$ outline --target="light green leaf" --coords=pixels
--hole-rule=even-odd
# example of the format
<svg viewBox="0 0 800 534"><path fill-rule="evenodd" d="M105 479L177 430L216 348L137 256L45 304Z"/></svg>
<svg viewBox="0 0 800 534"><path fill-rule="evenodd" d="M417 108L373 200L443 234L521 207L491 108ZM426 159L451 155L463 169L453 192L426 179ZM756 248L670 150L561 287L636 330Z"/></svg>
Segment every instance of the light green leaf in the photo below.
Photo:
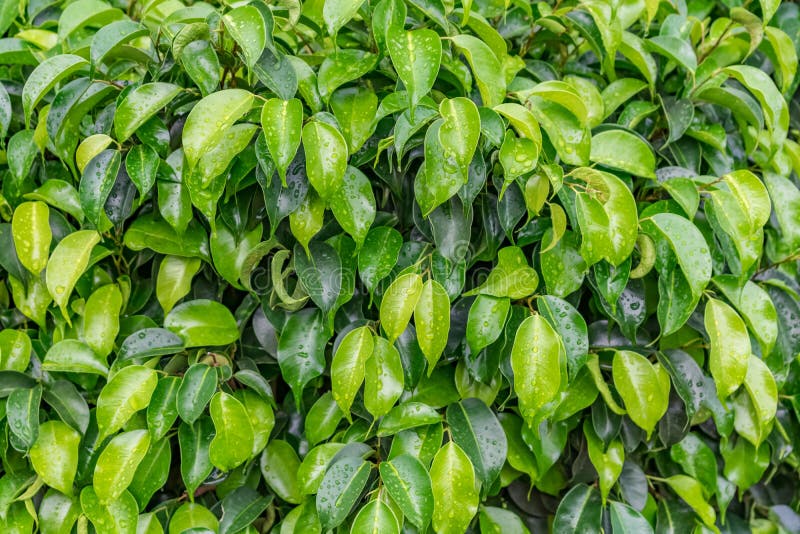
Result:
<svg viewBox="0 0 800 534"><path fill-rule="evenodd" d="M248 66L252 67L259 59L264 49L271 40L271 36L267 32L267 26L259 9L253 5L242 5L230 11L223 16L226 29L242 50Z"/></svg>
<svg viewBox="0 0 800 534"><path fill-rule="evenodd" d="M158 382L156 371L146 367L134 365L124 368L115 374L101 391L97 401L97 408L96 412L99 436L100 440L115 433L124 426L135 413L147 407Z"/></svg>
<svg viewBox="0 0 800 534"><path fill-rule="evenodd" d="M511 352L511 366L514 371L514 388L517 395L522 416L530 426L536 422L542 408L556 398L566 377L566 354L560 337L544 318L537 314L527 318L522 322L517 330Z"/></svg>
<svg viewBox="0 0 800 534"><path fill-rule="evenodd" d="M485 42L474 36L464 34L450 37L458 50L463 53L470 65L483 102L488 107L493 107L503 102L506 91L506 82L501 63Z"/></svg>
<svg viewBox="0 0 800 534"><path fill-rule="evenodd" d="M44 483L66 495L73 495L73 483L78 465L78 455L81 436L78 432L61 421L54 420L43 423L39 426L38 438L29 452L32 466Z"/></svg>
<svg viewBox="0 0 800 534"><path fill-rule="evenodd" d="M379 466L381 480L385 486L386 490L399 507L405 517L420 530L424 531L431 520L434 508L434 501L431 478L422 462L418 459L408 454L402 454L382 463Z"/></svg>
<svg viewBox="0 0 800 534"><path fill-rule="evenodd" d="M107 284L94 291L86 302L86 309L83 326L83 338L86 343L99 357L106 358L113 349L115 340L120 328L120 322L119 317L122 310L123 297L118 284Z"/></svg>
<svg viewBox="0 0 800 534"><path fill-rule="evenodd" d="M262 474L269 487L282 499L293 504L299 504L303 499L298 480L299 475L300 461L295 451L288 442L276 439L270 442L262 454L260 462Z"/></svg>
<svg viewBox="0 0 800 534"><path fill-rule="evenodd" d="M387 31L386 40L391 60L402 82L409 94L410 108L415 108L422 98L430 92L439 71L442 53L442 45L439 35L431 29L422 29L410 31L406 31L400 26L396 27L392 26Z"/></svg>
<svg viewBox="0 0 800 534"><path fill-rule="evenodd" d="M286 172L289 165L294 158L301 142L303 114L302 103L297 98L286 101L278 98L273 98L264 103L261 116L261 122L265 138L270 155L278 170L282 183L286 186Z"/></svg>
<svg viewBox="0 0 800 534"><path fill-rule="evenodd" d="M704 323L710 341L709 360L709 369L715 382L718 395L721 400L725 399L738 389L743 382L747 373L750 356L750 342L746 327L739 315L729 306L721 301L709 298L705 308L704 317Z"/></svg>
<svg viewBox="0 0 800 534"><path fill-rule="evenodd" d="M98 458L93 477L93 482L96 494L100 502L107 505L119 499L130 484L138 467L150 447L150 434L145 430L133 430L128 432L124 432L116 436L107 444Z"/></svg>
<svg viewBox="0 0 800 534"><path fill-rule="evenodd" d="M588 419L584 421L583 432L586 438L588 454L591 462L598 474L598 479L602 502L605 504L608 495L611 489L617 481L622 471L625 454L624 448L622 442L618 440L614 440L606 446L597 435Z"/></svg>
<svg viewBox="0 0 800 534"><path fill-rule="evenodd" d="M72 339L67 339L54 344L47 352L41 367L47 371L99 374L104 376L108 374L108 367L105 358L99 356L86 344L80 341Z"/></svg>
<svg viewBox="0 0 800 534"><path fill-rule="evenodd" d="M47 59L38 65L28 76L22 90L22 102L26 127L29 126L32 112L41 99L61 80L85 68L90 64L80 56L69 54L60 54Z"/></svg>
<svg viewBox="0 0 800 534"><path fill-rule="evenodd" d="M351 20L358 13L359 9L365 0L325 0L322 9L322 15L330 35L335 36L341 28Z"/></svg>
<svg viewBox="0 0 800 534"><path fill-rule="evenodd" d="M88 266L92 248L101 241L100 235L94 230L80 230L63 238L53 251L47 265L46 280L47 288L54 301L60 308L65 319L70 322L67 306L72 291L78 279L84 272Z"/></svg>
<svg viewBox="0 0 800 534"><path fill-rule="evenodd" d="M21 264L33 274L38 275L46 267L49 256L52 234L49 222L49 207L43 202L36 201L21 203L14 211L12 222L12 234L17 255Z"/></svg>
<svg viewBox="0 0 800 534"><path fill-rule="evenodd" d="M348 421L352 422L352 416L349 410L364 380L366 362L373 352L373 336L369 328L365 326L354 329L347 333L335 351L331 364L331 385L334 399L341 409Z"/></svg>
<svg viewBox="0 0 800 534"><path fill-rule="evenodd" d="M439 105L439 111L444 120L438 132L439 141L444 150L446 158L452 154L457 164L466 170L471 162L480 137L481 129L481 122L477 106L469 99L462 97L442 100Z"/></svg>
<svg viewBox="0 0 800 534"><path fill-rule="evenodd" d="M114 116L114 127L117 140L121 143L127 140L141 126L160 110L172 101L182 90L180 86L162 82L153 82L136 87L126 94L125 98L119 105Z"/></svg>
<svg viewBox="0 0 800 534"><path fill-rule="evenodd" d="M216 429L216 433L209 446L209 457L212 464L223 471L229 471L237 467L250 458L255 436L248 415L243 405L235 397L223 392L217 392L211 400L210 405L210 413Z"/></svg>
<svg viewBox="0 0 800 534"><path fill-rule="evenodd" d="M417 338L420 347L428 362L428 376L430 376L447 343L450 326L450 300L444 287L433 279L429 279L423 285L414 308L414 320L416 328Z"/></svg>
<svg viewBox="0 0 800 534"><path fill-rule="evenodd" d="M357 87L350 87L337 90L332 96L330 103L331 108L341 128L343 135L347 142L349 151L352 155L357 152L369 138L376 126L376 115L378 104L378 99L374 91L367 88Z"/></svg>
<svg viewBox="0 0 800 534"><path fill-rule="evenodd" d="M403 392L404 380L402 361L398 350L384 338L375 335L372 355L366 360L365 369L364 404L368 412L376 418L383 416L393 407Z"/></svg>
<svg viewBox="0 0 800 534"><path fill-rule="evenodd" d="M314 120L305 125L302 132L302 137L306 160L306 172L311 185L324 200L330 200L342 184L346 173L348 153L347 144L339 130L327 123Z"/></svg>
<svg viewBox="0 0 800 534"><path fill-rule="evenodd" d="M433 528L440 533L463 533L467 528L478 510L479 496L476 486L475 472L469 458L459 446L453 442L448 442L436 453L430 471L434 504L433 515Z"/></svg>
<svg viewBox="0 0 800 534"><path fill-rule="evenodd" d="M164 320L164 327L174 332L183 339L186 347L227 345L236 341L239 337L239 331L235 320L228 308L215 301L200 299L183 303L171 310Z"/></svg>
<svg viewBox="0 0 800 534"><path fill-rule="evenodd" d="M203 155L218 144L231 126L249 110L255 96L248 91L240 89L227 89L213 93L199 101L190 112L187 118L182 132L183 148L189 170L193 169Z"/></svg>
<svg viewBox="0 0 800 534"><path fill-rule="evenodd" d="M765 363L755 355L749 355L748 366L744 381L745 391L739 393L734 401L735 417L734 423L737 433L749 441L757 448L767 437L772 427L772 423L776 415L778 400L778 390L772 373Z"/></svg>
<svg viewBox="0 0 800 534"><path fill-rule="evenodd" d="M159 303L166 314L170 312L174 306L178 302L190 292L192 280L202 266L199 258L188 258L168 255L162 261L159 267L156 283L156 295Z"/></svg>
<svg viewBox="0 0 800 534"><path fill-rule="evenodd" d="M612 168L647 178L655 178L655 156L651 147L639 137L625 130L606 130L592 136L590 160Z"/></svg>
<svg viewBox="0 0 800 534"><path fill-rule="evenodd" d="M481 286L464 293L463 296L469 296L481 294L494 296L499 298L508 297L515 300L528 297L536 290L539 281L536 271L530 267L521 248L512 246L500 249L497 253L497 263Z"/></svg>
<svg viewBox="0 0 800 534"><path fill-rule="evenodd" d="M423 291L422 277L415 273L407 273L400 276L393 281L384 294L380 307L380 319L382 328L386 332L390 343L394 342L403 332L408 324L415 307Z"/></svg>
<svg viewBox="0 0 800 534"><path fill-rule="evenodd" d="M670 488L694 510L701 519L705 525L713 530L715 529L716 514L713 508L706 500L703 494L702 486L697 480L685 475L674 475L664 480L664 481Z"/></svg>
<svg viewBox="0 0 800 534"><path fill-rule="evenodd" d="M647 358L633 351L622 350L615 353L612 364L612 374L615 387L623 401L629 417L647 433L648 440L659 419L665 414L669 404L670 379L668 374L660 364L651 364Z"/></svg>
<svg viewBox="0 0 800 534"><path fill-rule="evenodd" d="M356 243L357 248L361 247L364 242L376 215L376 204L370 181L361 171L354 167L348 166L342 181L342 185L333 195L330 201L330 206L335 218L346 232L352 236Z"/></svg>

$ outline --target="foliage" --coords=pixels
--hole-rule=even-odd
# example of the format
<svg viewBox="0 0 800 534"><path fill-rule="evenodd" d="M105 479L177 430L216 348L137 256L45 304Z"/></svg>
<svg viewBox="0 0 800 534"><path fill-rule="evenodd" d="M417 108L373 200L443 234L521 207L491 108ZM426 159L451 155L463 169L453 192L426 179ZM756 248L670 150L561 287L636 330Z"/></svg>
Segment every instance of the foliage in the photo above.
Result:
<svg viewBox="0 0 800 534"><path fill-rule="evenodd" d="M799 8L776 0L566 0L553 3L486 0L244 0L216 5L178 0L0 1L0 180L0 425L0 520L3 532L179 533L184 532L555 532L798 532L800 413L800 188Z"/></svg>

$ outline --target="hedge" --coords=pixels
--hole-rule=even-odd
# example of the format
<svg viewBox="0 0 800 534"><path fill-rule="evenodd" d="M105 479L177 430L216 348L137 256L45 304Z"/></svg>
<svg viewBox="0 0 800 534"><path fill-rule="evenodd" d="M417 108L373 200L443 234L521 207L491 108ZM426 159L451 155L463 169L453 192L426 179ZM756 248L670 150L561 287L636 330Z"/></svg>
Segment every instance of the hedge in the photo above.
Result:
<svg viewBox="0 0 800 534"><path fill-rule="evenodd" d="M800 74L800 7L791 2L724 0L231 0L219 3L185 0L0 0L0 454L0 521L2 533L423 533L501 532L614 533L800 532L798 479L800 431Z"/></svg>

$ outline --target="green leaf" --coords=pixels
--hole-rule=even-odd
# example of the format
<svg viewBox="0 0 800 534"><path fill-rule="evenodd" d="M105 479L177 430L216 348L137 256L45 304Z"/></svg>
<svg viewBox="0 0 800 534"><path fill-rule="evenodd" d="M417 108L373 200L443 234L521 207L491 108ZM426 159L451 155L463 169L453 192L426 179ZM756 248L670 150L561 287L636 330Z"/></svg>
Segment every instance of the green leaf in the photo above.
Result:
<svg viewBox="0 0 800 534"><path fill-rule="evenodd" d="M372 90L358 87L348 88L339 89L333 93L330 103L331 108L341 128L342 134L347 142L349 153L354 154L364 145L376 128L375 120L378 104L378 98Z"/></svg>
<svg viewBox="0 0 800 534"><path fill-rule="evenodd" d="M437 281L430 279L423 284L414 308L414 318L418 343L428 362L428 376L430 376L446 346L450 327L450 301L446 291Z"/></svg>
<svg viewBox="0 0 800 534"><path fill-rule="evenodd" d="M178 534L190 530L198 529L202 531L208 531L217 532L219 527L219 522L216 516L212 512L202 505L192 502L187 502L179 507L171 516L169 524L169 534Z"/></svg>
<svg viewBox="0 0 800 534"><path fill-rule="evenodd" d="M379 499L374 499L361 508L355 518L350 531L356 534L367 533L378 534L376 533L396 534L400 534L400 528L396 517L390 506Z"/></svg>
<svg viewBox="0 0 800 534"><path fill-rule="evenodd" d="M323 7L322 14L329 34L335 36L341 28L357 14L364 0L325 0Z"/></svg>
<svg viewBox="0 0 800 534"><path fill-rule="evenodd" d="M381 479L387 491L407 519L420 530L424 530L431 520L434 508L434 500L431 479L425 467L419 459L407 454L402 454L379 464Z"/></svg>
<svg viewBox="0 0 800 534"><path fill-rule="evenodd" d="M252 5L244 5L235 8L224 15L223 19L227 30L231 36L241 48L246 59L248 66L252 67L259 59L264 49L271 40L267 32L267 26L259 9Z"/></svg>
<svg viewBox="0 0 800 534"><path fill-rule="evenodd" d="M0 332L0 369L5 370L24 372L28 366L31 357L32 345L29 336L22 330L5 329Z"/></svg>
<svg viewBox="0 0 800 534"><path fill-rule="evenodd" d="M444 120L438 132L439 140L447 158L451 153L457 164L465 170L472 161L480 136L480 117L477 106L469 99L462 97L443 100L439 106L439 111Z"/></svg>
<svg viewBox="0 0 800 534"><path fill-rule="evenodd" d="M339 130L327 123L315 120L309 122L303 127L302 134L303 145L306 158L306 170L309 182L323 200L330 200L337 191L342 187L347 168L348 151L346 142Z"/></svg>
<svg viewBox="0 0 800 534"><path fill-rule="evenodd" d="M510 298L501 298L480 294L475 299L470 308L466 326L466 339L473 354L477 353L490 345L499 338L503 331L510 307Z"/></svg>
<svg viewBox="0 0 800 534"><path fill-rule="evenodd" d="M32 273L37 275L45 268L49 257L52 234L49 222L49 207L43 202L23 202L15 209L12 221L12 234L18 258L21 264Z"/></svg>
<svg viewBox="0 0 800 534"><path fill-rule="evenodd" d="M613 359L612 372L615 387L623 401L629 417L646 432L648 439L656 425L668 408L669 402L670 379L666 371L658 364L652 365L646 357L632 351L623 350L616 352Z"/></svg>
<svg viewBox="0 0 800 534"><path fill-rule="evenodd" d="M192 424L201 416L217 389L218 376L217 369L208 365L198 363L190 366L186 371L182 379L175 398L178 416L187 423Z"/></svg>
<svg viewBox="0 0 800 534"><path fill-rule="evenodd" d="M481 532L502 532L512 534L528 534L529 530L525 525L521 517L512 511L501 508L489 506L482 506L480 510L479 521Z"/></svg>
<svg viewBox="0 0 800 534"><path fill-rule="evenodd" d="M123 427L135 413L147 407L158 382L157 373L148 367L134 365L122 369L113 376L102 390L98 398L96 415L100 440L113 434Z"/></svg>
<svg viewBox="0 0 800 534"><path fill-rule="evenodd" d="M777 150L785 141L789 124L789 111L786 102L770 77L763 71L755 67L744 65L735 65L724 68L723 73L733 77L753 94L761 105L764 114L766 125L771 134L772 151Z"/></svg>
<svg viewBox="0 0 800 534"><path fill-rule="evenodd" d="M588 453L591 462L598 474L598 479L602 502L605 503L608 495L611 489L617 481L622 471L625 456L622 442L617 440L613 441L606 446L597 435L595 431L588 420L584 420L583 433L586 438Z"/></svg>
<svg viewBox="0 0 800 534"><path fill-rule="evenodd" d="M177 303L190 292L192 280L202 266L200 260L196 258L187 258L176 256L166 256L160 265L156 282L156 292L157 298L164 312L168 314Z"/></svg>
<svg viewBox="0 0 800 534"><path fill-rule="evenodd" d="M755 355L749 355L747 371L744 381L745 390L739 394L734 400L735 418L734 423L737 433L749 441L757 448L768 435L772 427L772 423L775 418L778 400L778 390L772 373L765 363Z"/></svg>
<svg viewBox="0 0 800 534"><path fill-rule="evenodd" d="M112 352L115 340L120 329L119 316L122 310L123 302L123 297L118 285L114 284L108 284L99 288L92 293L86 302L86 311L84 315L83 332L83 338L86 343L98 356L105 358Z"/></svg>
<svg viewBox="0 0 800 534"><path fill-rule="evenodd" d="M215 427L216 433L209 446L209 457L212 464L223 471L229 471L240 465L248 459L253 448L254 432L245 408L235 397L223 392L217 392L211 400L209 409Z"/></svg>
<svg viewBox="0 0 800 534"><path fill-rule="evenodd" d="M44 483L66 495L73 495L73 483L78 465L78 452L81 436L77 431L60 421L48 421L40 425L38 431L38 438L29 451L32 466Z"/></svg>
<svg viewBox="0 0 800 534"><path fill-rule="evenodd" d="M30 124L32 111L45 95L61 80L87 67L89 63L80 56L69 54L62 54L51 57L40 63L27 78L22 90L22 102L26 127Z"/></svg>
<svg viewBox="0 0 800 534"><path fill-rule="evenodd" d="M55 490L48 490L43 497L38 510L38 518L41 531L56 534L70 534L74 525L81 513L80 504L77 496L69 497Z"/></svg>
<svg viewBox="0 0 800 534"><path fill-rule="evenodd" d="M136 498L140 509L145 509L154 494L166 484L170 471L172 457L171 448L171 443L169 439L163 439L153 443L139 464L128 487L128 491Z"/></svg>
<svg viewBox="0 0 800 534"><path fill-rule="evenodd" d="M506 82L500 62L485 42L471 35L461 34L450 38L458 50L463 53L470 65L483 103L488 107L493 107L501 103L505 99Z"/></svg>
<svg viewBox="0 0 800 534"><path fill-rule="evenodd" d="M429 93L436 79L439 70L442 54L442 45L439 35L431 29L421 29L406 32L401 25L389 27L386 36L386 42L391 60L399 77L409 94L409 104L412 109L416 107L425 94Z"/></svg>
<svg viewBox="0 0 800 534"><path fill-rule="evenodd" d="M239 487L222 499L221 504L223 512L219 530L220 534L229 534L242 531L250 526L265 510L269 505L272 498L261 495L254 490L248 487Z"/></svg>
<svg viewBox="0 0 800 534"><path fill-rule="evenodd" d="M121 163L121 156L118 150L106 149L92 159L85 168L79 186L79 192L81 205L87 218L98 228L103 228L104 207L116 180Z"/></svg>
<svg viewBox="0 0 800 534"><path fill-rule="evenodd" d="M519 398L520 409L523 417L529 425L536 424L542 408L556 398L562 387L562 383L566 378L566 356L561 338L543 317L537 314L526 318L517 330L511 352L511 366L514 371L514 388Z"/></svg>
<svg viewBox="0 0 800 534"><path fill-rule="evenodd" d="M664 336L672 333L682 326L696 306L702 293L710 279L712 267L710 253L704 237L693 223L682 217L668 213L659 213L641 221L641 227L644 233L653 238L656 248L656 257L655 266L660 275L659 280L659 294L661 298L658 310L658 315ZM673 300L673 291L688 290L689 294L679 293L684 299L678 305L678 311L672 312L671 307Z"/></svg>
<svg viewBox="0 0 800 534"><path fill-rule="evenodd" d="M608 130L595 134L592 138L590 160L608 167L647 178L655 178L655 158L652 148L638 136L624 130Z"/></svg>
<svg viewBox="0 0 800 534"><path fill-rule="evenodd" d="M88 266L92 250L100 241L100 235L94 230L81 230L72 233L62 239L53 251L47 264L46 282L48 291L61 310L65 319L69 322L69 315L67 311L67 303L78 279L84 272Z"/></svg>
<svg viewBox="0 0 800 534"><path fill-rule="evenodd" d="M709 369L715 381L717 392L721 400L725 399L738 389L743 382L748 369L748 363L750 359L750 343L745 324L736 312L729 306L723 302L715 299L707 299L704 315L704 323L710 341L709 360Z"/></svg>
<svg viewBox="0 0 800 534"><path fill-rule="evenodd" d="M262 109L261 122L265 138L270 155L278 170L282 183L286 186L286 172L298 149L301 141L303 116L302 104L298 99L284 100L274 98L266 101Z"/></svg>
<svg viewBox="0 0 800 534"><path fill-rule="evenodd" d="M554 531L561 532L601 532L599 527L603 510L600 496L595 488L582 484L577 484L564 497L558 507L553 524Z"/></svg>
<svg viewBox="0 0 800 534"><path fill-rule="evenodd" d="M386 333L391 344L402 334L409 322L412 314L423 292L423 286L422 277L415 273L407 273L400 276L393 281L384 294L380 307L380 319L382 328Z"/></svg>
<svg viewBox="0 0 800 534"><path fill-rule="evenodd" d="M392 435L396 434L404 430L437 423L441 421L441 416L435 409L430 406L420 402L409 401L401 404L393 408L386 416L381 419L378 429L377 435L380 437Z"/></svg>
<svg viewBox="0 0 800 534"><path fill-rule="evenodd" d="M376 215L376 202L369 179L359 170L354 167L348 166L343 179L342 185L332 196L330 200L330 206L335 218L346 232L355 240L357 248L361 247L364 242Z"/></svg>
<svg viewBox="0 0 800 534"><path fill-rule="evenodd" d="M346 457L334 463L327 471L323 479L317 494L316 505L320 523L324 529L332 529L340 525L347 517L360 496L367 483L372 465L358 457Z"/></svg>
<svg viewBox="0 0 800 534"><path fill-rule="evenodd" d="M507 297L517 300L528 297L536 290L539 280L536 271L530 267L521 248L513 246L500 249L497 253L497 263L481 286L470 291L463 293L463 296L468 296L482 294L500 298Z"/></svg>
<svg viewBox="0 0 800 534"><path fill-rule="evenodd" d="M117 140L121 143L125 141L161 109L170 103L182 91L180 86L162 82L154 82L141 85L131 90L118 106L114 118L114 129Z"/></svg>
<svg viewBox="0 0 800 534"><path fill-rule="evenodd" d="M626 504L618 502L610 502L611 517L611 521L614 532L631 532L644 533L653 532L652 526L641 514Z"/></svg>
<svg viewBox="0 0 800 534"><path fill-rule="evenodd" d="M145 328L125 338L120 347L117 355L118 361L122 361L137 358L146 358L165 355L174 354L181 351L184 347L183 342L179 337L166 329L158 328Z"/></svg>
<svg viewBox="0 0 800 534"><path fill-rule="evenodd" d="M365 365L364 404L368 412L377 418L387 414L403 393L404 379L402 360L397 349L384 338L375 335L372 353L367 359Z"/></svg>
<svg viewBox="0 0 800 534"><path fill-rule="evenodd" d="M209 449L215 430L212 420L208 417L202 417L192 425L181 423L178 430L178 439L181 460L180 465L181 478L190 495L194 495L195 491L214 469L209 457Z"/></svg>
<svg viewBox="0 0 800 534"><path fill-rule="evenodd" d="M331 385L334 399L341 409L347 419L352 422L350 410L352 403L364 380L366 361L373 353L373 336L368 327L360 327L350 331L342 340L335 352L331 364Z"/></svg>
<svg viewBox="0 0 800 534"><path fill-rule="evenodd" d="M291 315L285 325L278 341L277 352L277 358L283 378L291 388L297 404L301 402L303 388L311 380L321 375L325 367L325 357L324 352L328 339L325 330L322 315L318 310L307 309Z"/></svg>
<svg viewBox="0 0 800 534"><path fill-rule="evenodd" d="M93 486L87 486L81 491L80 498L81 509L85 515L94 526L97 531L107 532L111 534L133 534L137 531L134 526L137 522L138 510L136 501L130 493L124 491L120 498L107 503L102 503L97 495Z"/></svg>
<svg viewBox="0 0 800 534"><path fill-rule="evenodd" d="M336 430L344 415L336 401L335 401L331 392L326 392L317 399L308 412L306 419L307 426L306 431L306 437L311 445L321 442L330 437Z"/></svg>
<svg viewBox="0 0 800 534"><path fill-rule="evenodd" d="M370 229L358 254L358 273L362 281L371 293L379 281L388 275L397 262L403 241L401 235L395 229L384 226L380 226Z"/></svg>
<svg viewBox="0 0 800 534"><path fill-rule="evenodd" d="M474 470L469 458L461 448L454 442L448 442L436 453L430 471L434 504L433 515L433 528L438 532L464 532L477 512L479 500Z"/></svg>
<svg viewBox="0 0 800 534"><path fill-rule="evenodd" d="M239 337L239 331L234 317L226 307L215 301L201 299L183 303L171 310L164 320L164 327L172 331L182 338L186 347L214 345L226 345L235 342Z"/></svg>
<svg viewBox="0 0 800 534"><path fill-rule="evenodd" d="M109 370L105 358L99 356L86 344L77 340L67 339L54 344L47 352L41 367L47 371L83 373L107 375Z"/></svg>
<svg viewBox="0 0 800 534"><path fill-rule="evenodd" d="M453 441L464 451L469 458L481 483L481 487L487 492L498 476L505 462L508 448L503 429L494 414L482 400L471 398L449 406L446 413L447 421Z"/></svg>
<svg viewBox="0 0 800 534"><path fill-rule="evenodd" d="M93 478L94 489L100 503L107 505L119 499L130 484L137 468L147 452L150 445L150 434L145 430L133 430L116 435L105 447L98 458Z"/></svg>
<svg viewBox="0 0 800 534"><path fill-rule="evenodd" d="M708 503L703 495L701 484L697 480L685 475L674 475L664 480L664 481L670 488L694 510L706 526L712 529L714 528L716 517L714 510Z"/></svg>
<svg viewBox="0 0 800 534"><path fill-rule="evenodd" d="M253 93L240 89L229 89L216 92L204 98L196 104L187 117L182 133L183 147L187 162L190 170L198 163L201 157L218 144L227 133L230 127L250 109L254 98Z"/></svg>
<svg viewBox="0 0 800 534"><path fill-rule="evenodd" d="M42 389L39 385L29 388L20 388L12 390L8 397L6 407L6 415L9 429L12 438L11 442L15 448L21 451L28 451L37 440L39 427L39 412L42 393Z"/></svg>

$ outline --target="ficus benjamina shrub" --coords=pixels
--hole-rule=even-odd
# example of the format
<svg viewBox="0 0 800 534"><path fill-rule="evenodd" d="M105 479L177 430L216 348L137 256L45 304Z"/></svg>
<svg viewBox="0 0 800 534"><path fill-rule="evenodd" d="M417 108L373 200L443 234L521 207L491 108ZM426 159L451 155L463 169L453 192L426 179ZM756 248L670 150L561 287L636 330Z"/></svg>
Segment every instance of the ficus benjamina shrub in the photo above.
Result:
<svg viewBox="0 0 800 534"><path fill-rule="evenodd" d="M800 92L800 6L776 0L225 0L0 0L0 464L0 532L60 534L299 533L629 533L800 533L800 460L794 448L800 441Z"/></svg>

